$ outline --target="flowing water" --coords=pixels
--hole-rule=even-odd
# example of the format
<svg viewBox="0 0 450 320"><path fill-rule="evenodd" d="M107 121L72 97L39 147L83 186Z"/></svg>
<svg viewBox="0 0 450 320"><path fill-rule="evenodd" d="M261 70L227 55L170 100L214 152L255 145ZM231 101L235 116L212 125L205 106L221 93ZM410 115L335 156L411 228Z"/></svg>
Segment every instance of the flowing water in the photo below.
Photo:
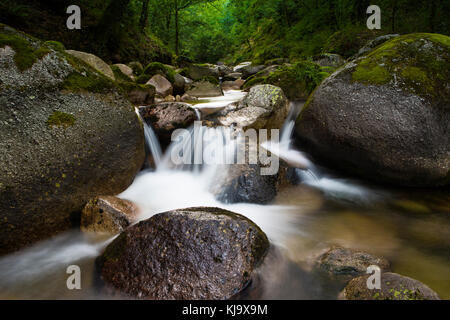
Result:
<svg viewBox="0 0 450 320"><path fill-rule="evenodd" d="M300 183L281 190L271 205L238 204L224 204L217 201L211 190L218 167L214 165L187 164L173 164L170 154L183 149L185 142L174 142L163 156L156 138L150 127L145 128L147 146L156 161L157 169L141 172L130 187L119 197L134 201L142 210L141 219L146 219L155 214L169 210L197 206L221 207L245 215L264 230L277 250L272 251L257 272L257 280L242 294L241 298L286 299L336 299L340 289L315 275L312 271L312 260L331 244L339 244L350 248L361 249L385 257L391 261L393 271L422 281L440 294L441 298L450 299L450 193L446 190L421 190L393 189L351 179L316 165L306 155L293 147L291 139L296 117L303 104L293 104L288 118L283 128L279 145L264 145L293 167ZM98 294L93 288L94 261L108 243L114 239L72 231L0 259L0 298L23 299L84 299L107 298ZM200 148L188 147L190 160L196 160L204 149L213 144L216 150L227 150L231 156L236 149L233 141L225 139L227 131L232 129L193 128L184 135L201 137ZM80 265L82 272L82 290L69 291L66 287L66 268L72 264ZM222 97L208 99L196 105L197 109L220 107L244 97L242 92L231 92ZM218 157L227 157L219 152Z"/></svg>

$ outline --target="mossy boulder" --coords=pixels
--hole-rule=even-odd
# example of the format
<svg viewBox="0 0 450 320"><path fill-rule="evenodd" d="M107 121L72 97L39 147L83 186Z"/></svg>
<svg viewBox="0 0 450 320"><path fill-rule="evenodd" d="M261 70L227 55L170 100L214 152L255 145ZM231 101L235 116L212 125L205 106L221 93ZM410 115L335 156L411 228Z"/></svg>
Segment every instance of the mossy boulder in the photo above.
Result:
<svg viewBox="0 0 450 320"><path fill-rule="evenodd" d="M131 68L125 65L121 64L118 64L111 66L113 72L117 83L123 93L133 105L148 105L154 103L156 93L156 89L153 85L149 84L139 84L134 81L133 72Z"/></svg>
<svg viewBox="0 0 450 320"><path fill-rule="evenodd" d="M115 65L111 66L112 69L116 78L116 80L118 76L122 78L125 77L126 80L127 78L127 81L133 81L135 80L135 76L132 68L124 64L113 64Z"/></svg>
<svg viewBox="0 0 450 320"><path fill-rule="evenodd" d="M341 294L340 298L348 300L440 300L438 294L424 284L414 279L394 273L381 273L381 289L368 289L367 282L370 275L362 276L354 279L350 281Z"/></svg>
<svg viewBox="0 0 450 320"><path fill-rule="evenodd" d="M223 209L202 207L175 210L158 214L129 228L111 243L97 261L98 270L105 285L105 291L139 299L216 300L229 299L246 287L250 280L253 272L262 262L269 248L269 242L263 231L246 217Z"/></svg>
<svg viewBox="0 0 450 320"><path fill-rule="evenodd" d="M98 195L112 195L120 193L128 187L141 167L144 159L144 141L143 128L133 106L120 94L120 90L114 82L81 60L60 50L54 50L46 44L4 25L0 25L0 68L0 160L1 164L0 173L0 255L11 252L71 228L77 222L83 205L90 199Z"/></svg>
<svg viewBox="0 0 450 320"><path fill-rule="evenodd" d="M67 53L83 61L88 64L102 74L107 77L114 81L115 77L113 71L112 71L110 66L101 59L98 57L92 54L84 52L73 50L66 50L66 54Z"/></svg>
<svg viewBox="0 0 450 320"><path fill-rule="evenodd" d="M290 100L306 100L310 94L329 74L318 65L314 63L306 61L302 61L292 65L287 65L276 67L266 71L264 70L250 78L246 82L243 87L245 91L258 84L269 84L280 87Z"/></svg>
<svg viewBox="0 0 450 320"><path fill-rule="evenodd" d="M159 75L165 77L172 85L175 81L175 72L173 69L166 65L158 62L153 62L146 66L141 75L137 78L136 82L143 84L147 83L150 79L156 75Z"/></svg>
<svg viewBox="0 0 450 320"><path fill-rule="evenodd" d="M219 69L217 66L209 64L189 64L184 70L183 75L195 81L200 80L206 77L210 77L214 78L218 80L219 78Z"/></svg>
<svg viewBox="0 0 450 320"><path fill-rule="evenodd" d="M390 270L390 265L389 261L382 257L378 257L366 252L341 247L337 246L333 246L319 257L315 264L315 269L318 273L322 274L331 279L341 282L346 282L358 276L365 275L368 267L374 265L379 267L382 272L386 272Z"/></svg>
<svg viewBox="0 0 450 320"><path fill-rule="evenodd" d="M354 56L365 44L381 35L380 31L375 30L361 29L356 28L352 26L347 28L342 29L336 32L331 36L329 37L324 45L324 53L333 53L338 54L346 58Z"/></svg>
<svg viewBox="0 0 450 320"><path fill-rule="evenodd" d="M410 34L392 39L384 43L366 56L349 63L322 83L310 98L297 120L296 130L297 136L301 143L314 154L335 166L351 173L383 182L408 186L440 186L449 184L450 162L450 123L449 119L450 101L450 37L434 34Z"/></svg>

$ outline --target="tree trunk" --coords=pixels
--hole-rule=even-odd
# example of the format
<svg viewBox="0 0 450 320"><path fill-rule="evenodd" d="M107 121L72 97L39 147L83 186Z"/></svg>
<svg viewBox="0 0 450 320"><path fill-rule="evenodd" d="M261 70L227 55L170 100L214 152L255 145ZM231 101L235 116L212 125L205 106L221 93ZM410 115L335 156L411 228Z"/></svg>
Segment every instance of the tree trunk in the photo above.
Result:
<svg viewBox="0 0 450 320"><path fill-rule="evenodd" d="M141 31L144 31L147 25L148 19L148 13L149 1L151 0L143 0L142 10L140 18L140 27Z"/></svg>

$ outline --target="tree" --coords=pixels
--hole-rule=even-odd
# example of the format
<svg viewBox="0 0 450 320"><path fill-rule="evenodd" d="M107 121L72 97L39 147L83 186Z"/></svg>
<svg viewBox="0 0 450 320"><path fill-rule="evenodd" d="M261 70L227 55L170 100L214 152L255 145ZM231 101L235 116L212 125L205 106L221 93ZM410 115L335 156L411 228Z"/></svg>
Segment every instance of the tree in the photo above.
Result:
<svg viewBox="0 0 450 320"><path fill-rule="evenodd" d="M143 0L142 3L142 9L140 17L139 26L141 31L144 31L147 25L148 19L149 0Z"/></svg>

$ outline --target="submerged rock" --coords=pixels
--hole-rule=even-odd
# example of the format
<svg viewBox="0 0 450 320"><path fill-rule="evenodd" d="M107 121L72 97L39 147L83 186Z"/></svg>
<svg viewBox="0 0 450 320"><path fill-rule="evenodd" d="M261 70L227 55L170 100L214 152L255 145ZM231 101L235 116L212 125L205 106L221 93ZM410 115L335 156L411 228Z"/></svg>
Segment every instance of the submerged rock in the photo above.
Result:
<svg viewBox="0 0 450 320"><path fill-rule="evenodd" d="M143 126L132 105L120 93L114 82L82 61L64 52L47 47L41 42L4 25L0 25L0 120L0 207L0 254L8 253L71 228L79 219L79 214L86 202L96 196L119 194L130 185L144 161L144 139Z"/></svg>
<svg viewBox="0 0 450 320"><path fill-rule="evenodd" d="M299 140L315 155L348 172L379 181L407 186L440 186L449 184L450 160L450 87L450 56L449 37L435 34L410 34L392 39L377 48L365 57L352 62L323 82L308 101L297 120L296 133Z"/></svg>
<svg viewBox="0 0 450 320"><path fill-rule="evenodd" d="M98 269L107 289L113 292L119 292L130 297L146 299L178 299L182 300L229 299L243 289L249 281L254 270L263 260L269 247L269 241L261 229L248 219L238 214L218 208L189 208L162 213L129 228L110 244L102 255L97 261Z"/></svg>
<svg viewBox="0 0 450 320"><path fill-rule="evenodd" d="M81 230L87 232L104 233L114 235L121 232L138 220L139 209L135 204L130 201L111 196L102 196L90 200L83 209L81 217Z"/></svg>
<svg viewBox="0 0 450 320"><path fill-rule="evenodd" d="M330 278L344 282L356 277L367 273L367 268L373 265L378 266L382 272L390 271L390 265L389 261L381 257L377 257L365 252L339 247L333 247L319 257L316 263L316 270L325 274Z"/></svg>
<svg viewBox="0 0 450 320"><path fill-rule="evenodd" d="M231 104L219 113L217 118L220 124L224 126L229 126L233 125L245 129L251 128L256 129L281 129L289 111L289 103L281 88L270 85L260 85L252 88L246 97L241 101Z"/></svg>
<svg viewBox="0 0 450 320"><path fill-rule="evenodd" d="M171 143L172 133L177 129L183 129L188 128L198 119L195 110L188 103L170 102L162 103L154 105L142 107L139 110L143 118L154 130L159 139L162 146L166 147Z"/></svg>
<svg viewBox="0 0 450 320"><path fill-rule="evenodd" d="M342 299L353 300L440 300L439 296L434 291L424 284L414 279L394 273L381 273L381 289L369 289L367 285L367 281L370 275L362 276L354 279L349 282L340 296Z"/></svg>

